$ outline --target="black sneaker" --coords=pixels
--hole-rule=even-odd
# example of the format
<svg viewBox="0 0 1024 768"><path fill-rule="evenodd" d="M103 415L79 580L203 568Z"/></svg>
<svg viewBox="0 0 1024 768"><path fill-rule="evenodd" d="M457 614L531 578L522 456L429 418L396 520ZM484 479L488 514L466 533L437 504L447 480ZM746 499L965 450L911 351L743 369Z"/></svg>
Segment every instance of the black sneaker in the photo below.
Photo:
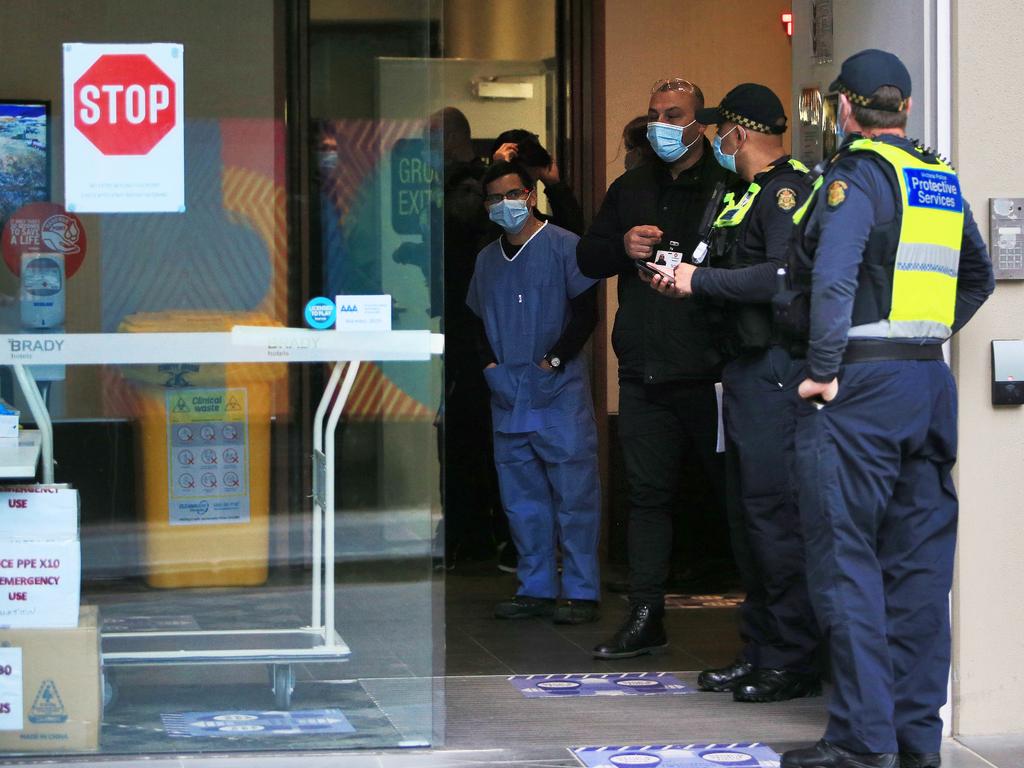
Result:
<svg viewBox="0 0 1024 768"><path fill-rule="evenodd" d="M587 600L566 600L555 608L553 621L557 624L581 624L594 622L600 619L599 605L597 601Z"/></svg>
<svg viewBox="0 0 1024 768"><path fill-rule="evenodd" d="M535 617L550 617L555 611L555 600L551 598L538 598L522 595L517 595L513 599L499 603L494 610L494 617L502 619L517 619Z"/></svg>

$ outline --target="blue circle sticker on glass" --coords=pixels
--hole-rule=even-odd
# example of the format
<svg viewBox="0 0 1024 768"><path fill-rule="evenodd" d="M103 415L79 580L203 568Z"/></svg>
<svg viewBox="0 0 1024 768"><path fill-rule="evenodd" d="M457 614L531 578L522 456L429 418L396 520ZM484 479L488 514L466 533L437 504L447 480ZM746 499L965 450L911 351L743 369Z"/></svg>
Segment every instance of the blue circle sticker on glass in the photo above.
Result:
<svg viewBox="0 0 1024 768"><path fill-rule="evenodd" d="M336 307L334 302L325 297L317 297L308 302L305 309L305 319L307 323L311 328L321 330L327 329L334 326L336 318Z"/></svg>

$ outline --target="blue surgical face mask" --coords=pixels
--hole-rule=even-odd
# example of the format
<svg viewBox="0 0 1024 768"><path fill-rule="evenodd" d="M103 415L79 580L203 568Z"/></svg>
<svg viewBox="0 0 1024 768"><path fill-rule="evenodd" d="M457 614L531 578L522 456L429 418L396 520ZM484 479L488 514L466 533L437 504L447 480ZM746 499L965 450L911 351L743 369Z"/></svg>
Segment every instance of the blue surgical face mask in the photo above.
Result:
<svg viewBox="0 0 1024 768"><path fill-rule="evenodd" d="M836 139L837 147L842 145L847 137L846 126L850 116L849 112L844 119L842 117L840 108L839 122L836 129Z"/></svg>
<svg viewBox="0 0 1024 768"><path fill-rule="evenodd" d="M672 163L678 160L701 138L700 134L689 144L685 144L683 138L685 129L697 122L695 120L685 126L679 126L667 123L657 122L648 122L647 137L652 147L659 158L668 163Z"/></svg>
<svg viewBox="0 0 1024 768"><path fill-rule="evenodd" d="M526 200L506 200L493 204L489 209L488 213L490 220L501 226L508 234L517 234L523 229L530 215L530 209Z"/></svg>
<svg viewBox="0 0 1024 768"><path fill-rule="evenodd" d="M722 167L731 172L737 173L736 158L737 151L731 154L726 154L721 149L723 138L737 128L735 126L723 135L717 135L712 142L712 147L715 158Z"/></svg>

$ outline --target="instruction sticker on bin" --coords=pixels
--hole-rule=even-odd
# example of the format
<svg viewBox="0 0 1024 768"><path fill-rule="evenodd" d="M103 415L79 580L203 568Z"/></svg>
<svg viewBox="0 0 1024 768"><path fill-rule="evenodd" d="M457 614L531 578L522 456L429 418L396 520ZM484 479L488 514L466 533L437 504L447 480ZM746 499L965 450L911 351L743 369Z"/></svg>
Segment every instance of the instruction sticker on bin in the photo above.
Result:
<svg viewBox="0 0 1024 768"><path fill-rule="evenodd" d="M166 410L168 417L168 481L169 521L170 525L194 525L246 523L250 521L248 424L247 389L241 388L190 389L170 389L166 396Z"/></svg>

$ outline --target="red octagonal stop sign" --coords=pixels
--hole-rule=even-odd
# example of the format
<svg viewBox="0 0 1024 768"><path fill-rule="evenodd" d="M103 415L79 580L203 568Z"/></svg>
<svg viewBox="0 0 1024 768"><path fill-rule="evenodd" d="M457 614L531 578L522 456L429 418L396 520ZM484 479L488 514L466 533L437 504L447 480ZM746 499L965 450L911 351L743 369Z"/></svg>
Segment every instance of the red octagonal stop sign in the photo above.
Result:
<svg viewBox="0 0 1024 768"><path fill-rule="evenodd" d="M74 84L74 125L103 155L144 155L149 153L177 124L175 82L145 54L107 54L99 57Z"/></svg>

